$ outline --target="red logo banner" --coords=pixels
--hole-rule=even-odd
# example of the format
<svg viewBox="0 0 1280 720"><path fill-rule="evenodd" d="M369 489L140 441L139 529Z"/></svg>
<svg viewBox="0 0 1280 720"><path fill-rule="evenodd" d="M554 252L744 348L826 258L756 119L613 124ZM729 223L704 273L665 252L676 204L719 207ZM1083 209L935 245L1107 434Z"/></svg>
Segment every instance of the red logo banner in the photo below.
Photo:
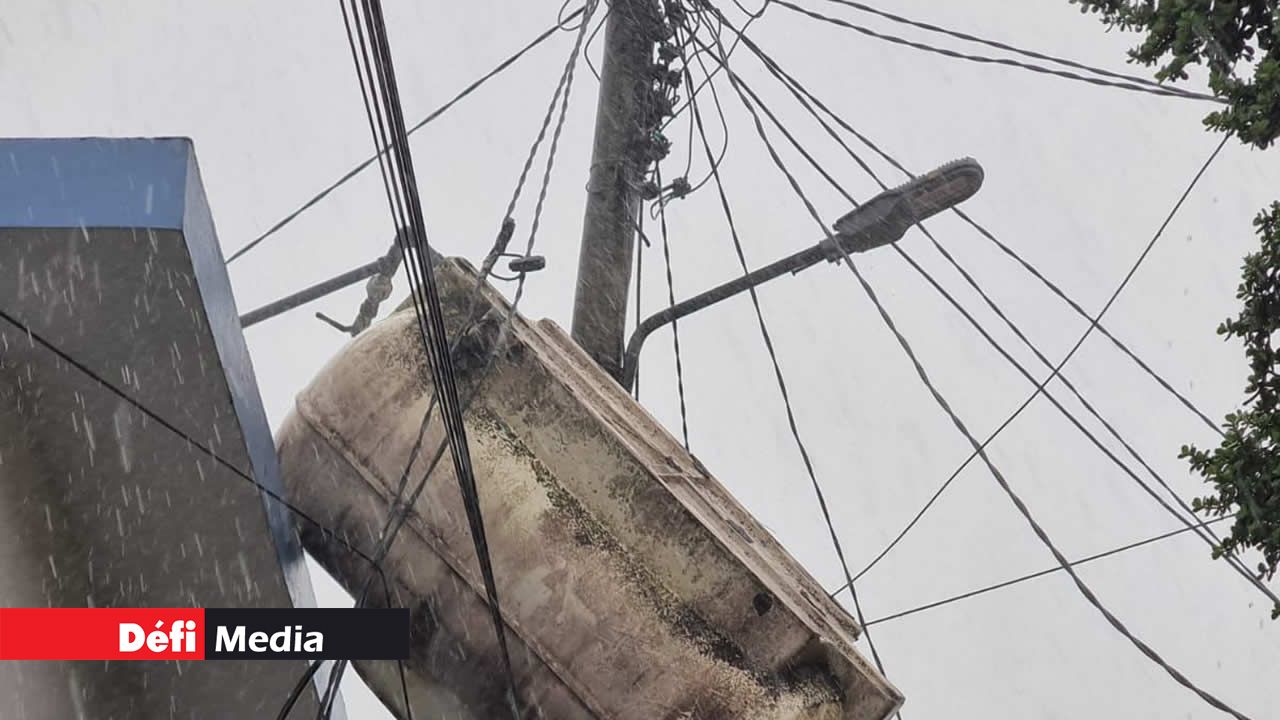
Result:
<svg viewBox="0 0 1280 720"><path fill-rule="evenodd" d="M174 659L199 660L205 657L205 609L196 608L0 608L0 660L139 660Z"/></svg>

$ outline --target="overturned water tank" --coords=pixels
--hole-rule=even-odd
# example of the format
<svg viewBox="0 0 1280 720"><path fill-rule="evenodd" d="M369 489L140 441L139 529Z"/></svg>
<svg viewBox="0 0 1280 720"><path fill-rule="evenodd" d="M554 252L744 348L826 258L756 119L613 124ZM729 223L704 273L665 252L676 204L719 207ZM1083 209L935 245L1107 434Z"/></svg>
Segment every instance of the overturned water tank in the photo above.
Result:
<svg viewBox="0 0 1280 720"><path fill-rule="evenodd" d="M451 337L465 330L455 356L472 458L524 717L563 720L748 719L771 720L888 718L903 698L852 646L861 628L716 480L553 323L508 316L508 304L463 261L453 259L436 264ZM403 307L346 346L300 395L277 437L284 478L295 503L371 556L403 478L406 496L426 477L383 564L393 597L388 601L374 582L367 603L403 605L413 609L413 656L406 666L411 701L416 717L510 718L505 701L505 676L458 485L447 452L427 475L445 440L437 411L418 442L433 390L413 309ZM307 549L355 595L371 577L366 562L307 525L298 527ZM404 717L394 662L357 661L356 669L388 706Z"/></svg>

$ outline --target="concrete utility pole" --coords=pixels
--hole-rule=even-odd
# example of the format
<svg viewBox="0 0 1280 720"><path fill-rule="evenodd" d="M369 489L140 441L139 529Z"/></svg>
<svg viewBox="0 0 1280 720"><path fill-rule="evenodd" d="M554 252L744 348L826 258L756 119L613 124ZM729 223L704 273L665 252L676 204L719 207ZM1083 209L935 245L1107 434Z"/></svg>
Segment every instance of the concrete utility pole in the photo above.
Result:
<svg viewBox="0 0 1280 720"><path fill-rule="evenodd" d="M648 159L646 149L651 141L643 121L653 88L652 68L655 43L661 38L662 19L654 0L611 0L606 30L593 153L571 331L573 339L604 369L616 378L620 377L636 223L641 204L640 189Z"/></svg>

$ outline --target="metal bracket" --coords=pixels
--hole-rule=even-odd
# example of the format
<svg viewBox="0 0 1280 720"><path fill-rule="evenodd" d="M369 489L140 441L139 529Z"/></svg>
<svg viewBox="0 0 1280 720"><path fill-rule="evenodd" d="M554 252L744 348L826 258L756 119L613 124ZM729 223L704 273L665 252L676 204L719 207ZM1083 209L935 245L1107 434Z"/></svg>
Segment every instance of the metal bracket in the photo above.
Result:
<svg viewBox="0 0 1280 720"><path fill-rule="evenodd" d="M402 254L397 243L393 243L388 253L378 260L379 268L366 285L366 298L361 304L356 317L350 325L343 325L321 312L314 313L316 317L337 329L354 337L368 328L376 317L380 305L390 297L393 289L393 278L402 261Z"/></svg>
<svg viewBox="0 0 1280 720"><path fill-rule="evenodd" d="M982 167L970 157L944 165L903 185L881 193L836 221L834 234L807 248L722 285L685 300L649 317L638 326L627 343L619 380L624 389L630 390L634 383L639 355L644 341L655 330L718 302L785 274L795 274L822 261L837 262L848 253L861 253L896 242L914 225L973 196L981 187L984 177Z"/></svg>
<svg viewBox="0 0 1280 720"><path fill-rule="evenodd" d="M316 315L336 328L353 336L367 328L377 313L379 305L390 296L392 279L403 258L399 248L399 232L397 238L387 253L379 259L254 310L240 317L241 328L246 328L343 289L368 278L366 301L362 303L356 319L349 325L344 325L320 313Z"/></svg>

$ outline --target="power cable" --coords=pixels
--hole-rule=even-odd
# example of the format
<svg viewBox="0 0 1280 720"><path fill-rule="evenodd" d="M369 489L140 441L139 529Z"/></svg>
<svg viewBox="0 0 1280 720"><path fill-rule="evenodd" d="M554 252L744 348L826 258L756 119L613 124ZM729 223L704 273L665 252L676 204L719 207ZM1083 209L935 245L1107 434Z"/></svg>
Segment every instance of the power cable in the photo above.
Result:
<svg viewBox="0 0 1280 720"><path fill-rule="evenodd" d="M1055 295L1065 302L1078 316L1091 321L1090 314L1047 276L960 208L952 208L953 213L1022 267ZM1098 323L1097 330L1159 385L1202 421L1209 428L1221 436L1224 431L1191 401L1104 326ZM894 158L810 93L794 78L782 71L789 84L795 86L835 122L883 159L906 176L913 179L915 175ZM875 176L869 167L859 159L859 163L865 171ZM765 63L780 70L771 60Z"/></svg>
<svg viewBox="0 0 1280 720"><path fill-rule="evenodd" d="M1164 390L1175 398L1207 427L1220 436L1224 435L1223 430L1204 412L1102 324L1096 324L1096 331L1107 339L1151 378ZM974 220L960 208L953 208L954 213L1022 267L1055 295L1061 299L1081 318L1092 321L1087 311L1042 272L1022 257L1008 245L997 238L985 227Z"/></svg>
<svg viewBox="0 0 1280 720"><path fill-rule="evenodd" d="M564 0L561 5L557 13L557 25L566 31L571 32L576 32L580 26L568 26L569 20L573 19L572 16L566 16L565 14L573 0Z"/></svg>
<svg viewBox="0 0 1280 720"><path fill-rule="evenodd" d="M682 438L685 450L691 452L690 446L682 355L678 327L678 320L674 319L671 324L672 329L673 349L681 423ZM664 202L658 202L658 209L667 286L669 307L673 308L676 304L670 247ZM655 169L658 185L662 187L661 164L659 163Z"/></svg>
<svg viewBox="0 0 1280 720"><path fill-rule="evenodd" d="M787 86L796 88L834 121L880 157L908 177L915 178L914 174L862 133L856 129L770 59L757 44L752 43L755 52L771 71L780 73ZM1066 303L1075 313L1086 320L1090 319L1089 313L1047 276L987 229L959 208L953 208L952 212L1022 267L1056 296ZM1191 401L1103 325L1099 324L1097 330L1159 385L1217 434L1222 435L1222 429ZM876 174L863 160L841 143L864 171L874 178ZM750 42L750 37L740 36L742 40Z"/></svg>
<svg viewBox="0 0 1280 720"><path fill-rule="evenodd" d="M643 249L648 243L645 238L644 227L644 218L643 205L637 213L636 230L642 242L636 243L635 272L634 282L635 286L635 330L638 330L643 316L642 308L643 266ZM633 374L634 377L632 391L633 400L640 402L640 369L638 364Z"/></svg>
<svg viewBox="0 0 1280 720"><path fill-rule="evenodd" d="M588 36L584 50L584 57L590 71L597 81L601 81L601 74L595 67L590 57L591 46L595 39L605 27L608 20L614 9L614 4L609 4L599 23L589 36Z"/></svg>
<svg viewBox="0 0 1280 720"><path fill-rule="evenodd" d="M694 87L691 75L686 83L691 88L689 96L683 104L674 109L670 117L665 120L659 130L663 130L688 110L696 97L712 84L715 76L719 71L719 67L707 75ZM716 168L722 163L728 152L730 141L729 127L723 113L719 107L719 101L712 88L722 135L721 147L713 164ZM688 134L688 158L683 175L687 182L693 164L693 146L694 120L690 115ZM684 34L688 38L693 38L701 27L710 25L699 13L686 11L686 24L689 17L696 19L697 23L691 28L686 25ZM684 198L695 193L712 180L712 175L709 170L704 177L680 193L677 197ZM692 56L685 52L682 46L680 56L683 65L688 66L691 58L695 59L705 51L695 49ZM764 15L768 2L759 12L747 21L746 28ZM737 41L728 50L730 57L737 48ZM659 206L665 204L670 198L665 197L660 199ZM687 45L690 40L685 40L682 45Z"/></svg>
<svg viewBox="0 0 1280 720"><path fill-rule="evenodd" d="M252 485L270 499L286 509L297 518L321 531L325 536L368 562L377 571L377 566L367 556L336 533L271 489L262 484L236 465L224 459L208 446L180 429L172 423L63 350L29 325L0 307L0 317L27 336L29 340L45 348L66 363L92 380L177 437L208 456L217 464L225 468L242 480Z"/></svg>
<svg viewBox="0 0 1280 720"><path fill-rule="evenodd" d="M377 152L375 156L394 225L405 232L396 231L396 242L403 257L406 274L409 278L419 327L423 327L423 309L415 281L419 276L417 267L410 261L410 245L417 239L419 225L410 225L406 207L406 189L396 176L398 158L387 154L384 149L396 150L392 139L390 98L386 74L373 58L381 59L377 47L373 47L379 40L373 27L369 27L366 38L366 24L361 22L360 10L352 0L350 14L344 0L340 0L339 4L367 119ZM345 660L339 660L332 669L317 711L317 720L330 719L345 666ZM406 715L412 720L412 713L402 661L396 661ZM282 717L287 716L291 710L292 697L280 711ZM372 25L369 15L370 8L365 4L365 22ZM318 670L318 661L312 666Z"/></svg>
<svg viewBox="0 0 1280 720"><path fill-rule="evenodd" d="M797 90L847 132L908 178L914 179L916 175L836 113L776 63L756 44L752 43L758 56L772 72L779 73L785 84ZM1090 314L1075 300L1041 271L960 208L952 208L953 213L1018 264L1067 305L1082 319L1091 320ZM1103 325L1098 323L1097 330L1159 385L1217 434L1222 435L1224 431L1206 414ZM874 178L876 174L866 163L846 146L847 150L864 171Z"/></svg>
<svg viewBox="0 0 1280 720"><path fill-rule="evenodd" d="M756 53L774 73L779 73L787 86L802 93L843 128L908 177L916 177L895 159L850 125L775 63L756 46ZM1084 309L1041 272L960 209L953 208L954 213L1023 267L1082 317L1091 319ZM1183 405L1217 433L1223 433L1206 415L1100 323L1096 323L1097 330ZM966 466L966 461L942 483L925 504L883 550L855 576L855 580L861 577L894 548L919 521ZM1252 584L1274 600L1274 594L1245 569L1238 558L1229 557L1228 562L1249 579ZM873 177L877 177L867 164L841 141L837 140L864 170ZM920 227L945 257L950 256L925 228ZM990 298L979 289L979 293L991 305ZM1185 507L1185 503L1175 493L1175 498ZM957 269L964 275L968 275L957 264ZM993 308L1004 319L1009 322L998 309ZM1104 422L1114 435L1114 429ZM1206 530L1213 538L1212 531ZM1136 456L1136 452L1128 448Z"/></svg>
<svg viewBox="0 0 1280 720"><path fill-rule="evenodd" d="M1110 87L1159 96L1207 100L1219 103L1224 102L1216 98L1190 93L1185 90L1134 84L1129 82L1119 82L1081 75L1073 72L1049 68L1006 58L998 58L962 53L882 33L833 17L795 5L785 0L772 0L776 4L808 17L852 30L876 39L947 57L978 63L1008 66L1098 86Z"/></svg>
<svg viewBox="0 0 1280 720"><path fill-rule="evenodd" d="M731 0L737 9L749 18L749 20L755 20L762 16L768 8L772 0L763 0L762 4L759 10L753 12L749 10L738 0Z"/></svg>
<svg viewBox="0 0 1280 720"><path fill-rule="evenodd" d="M851 0L827 0L827 1L880 17L897 23L1010 52L1034 59L1056 63L1061 65L1138 85L1167 90L1182 97L1217 102L1222 101L1214 96L1184 90L1180 88L1167 86L1147 78L1115 72L1067 59L1031 50L953 30L925 22L915 20Z"/></svg>
<svg viewBox="0 0 1280 720"><path fill-rule="evenodd" d="M23 333L31 343L42 347L53 354L60 360L81 373L190 446L198 450L242 480L248 483L269 499L283 507L296 518L318 530L328 540L335 542L368 564L380 579L382 588L389 602L391 597L390 588L381 566L365 553L303 510L294 505L275 491L267 487L234 464L218 455L212 448L196 439L56 345L26 323L0 307L0 318ZM292 691L287 702L290 707L300 698L316 669L309 668Z"/></svg>
<svg viewBox="0 0 1280 720"><path fill-rule="evenodd" d="M544 138L557 103L563 93L559 116L541 185L538 203L526 252L527 258L532 252L538 224L549 183L557 146L567 115L568 100L573 78L573 68L583 42L583 32L597 3L593 0L587 6L574 48L559 81L538 134L522 170L495 245L483 262L472 294L467 326L459 333L450 349L450 355L457 350L459 340L468 333L478 319L475 313L476 304L484 279L490 275L497 259L504 254L514 227L511 217L538 149ZM408 460L397 487L388 517L378 540L377 558L385 557L397 534L444 453L448 439L440 443L425 472L407 500L404 495L409 475L419 452L439 394L433 393ZM490 350L484 367L479 374L480 380L472 394L461 402L462 411L468 408L483 380L488 374L502 344L500 339ZM522 272L518 279L520 284L507 313L508 331L520 302L525 276ZM331 678L331 685L336 685L346 665L340 662ZM367 581L357 601L357 606L363 604L368 588Z"/></svg>
<svg viewBox="0 0 1280 720"><path fill-rule="evenodd" d="M901 618L1016 585L1064 570L1060 564L1046 569L963 593L871 620L867 625L874 625ZM1221 517L1201 522L1192 527L1183 527L1073 561L1069 565L1073 568L1152 544L1201 528L1207 529L1210 525L1233 519L1229 517Z"/></svg>
<svg viewBox="0 0 1280 720"><path fill-rule="evenodd" d="M465 431L460 412L456 382L431 255L411 155L380 0L364 0L358 9L355 0L350 1L360 47L358 56L345 5L340 3L348 28L348 40L359 71L362 66L369 80L367 89L362 75L362 96L373 127L375 147L389 146L391 151L384 164L382 152L377 154L392 201L392 219L409 229L402 247L420 333L431 365L432 381L441 405L441 412L481 571L509 686L509 699L513 716L519 717L515 699L515 685L496 588ZM324 718L331 712L341 671L334 672L319 713ZM406 696L406 712L412 713Z"/></svg>
<svg viewBox="0 0 1280 720"><path fill-rule="evenodd" d="M770 156L797 196L804 204L810 215L835 246L840 248L846 265L872 301L881 317L911 362L922 382L956 427L975 448L975 454L981 456L988 469L1042 542L1073 580L1083 596L1124 636L1149 659L1160 666L1180 684L1192 691L1212 706L1241 720L1247 720L1245 716L1194 684L1130 631L1102 603L1071 567L1069 563L1031 514L1028 508L986 454L984 444L980 445L934 385L906 339L900 332L866 280L840 244L835 242L830 230L772 145L758 115L744 93L739 90L739 98L752 116L756 129ZM1098 316L1105 313L1154 245L1208 166L1217 155L1216 151L1202 168L1144 252ZM726 73L733 87L738 87L734 72L726 67ZM1046 382L1056 376L1070 356L1070 352ZM1086 331L1072 352L1081 345L1090 333ZM1043 383L1032 398L1043 392ZM1218 148L1219 152L1227 139Z"/></svg>
<svg viewBox="0 0 1280 720"><path fill-rule="evenodd" d="M956 470L930 500L926 507L932 504L950 482L976 457L982 454L986 447L990 443L1007 427L1041 394L1048 383L1058 376L1062 368L1073 356L1097 327L1101 319L1114 303L1161 236L1198 182L1229 139L1225 137L1201 167L1155 234L1101 310L1091 318L1090 325L1060 362L1055 365L1052 373L1038 384L1034 392L1008 417L1004 420Z"/></svg>
<svg viewBox="0 0 1280 720"><path fill-rule="evenodd" d="M522 48L466 87L453 98L408 129L407 133L412 134L438 118L489 80L506 70L529 52L563 29L565 25L583 13L584 6L563 17L553 26L545 30ZM292 222L335 190L378 161L378 157L386 153L389 148L383 144L379 152L358 164L335 181L230 256L226 261L228 265Z"/></svg>
<svg viewBox="0 0 1280 720"><path fill-rule="evenodd" d="M763 17L769 5L774 0L767 0L759 11L753 14L747 13L750 17L744 25L744 30ZM718 67L708 76L703 78L691 93L695 94L709 84L720 71ZM672 122L684 112L690 104L687 99L684 104L678 107L664 124L663 128ZM693 29L686 29L687 37L695 37L699 28L706 23L700 22ZM734 41L728 51L730 58L737 48L738 41ZM697 50L693 57L705 51ZM717 34L721 31L717 29L713 34ZM685 58L686 63L689 58Z"/></svg>
<svg viewBox="0 0 1280 720"><path fill-rule="evenodd" d="M1036 397L1043 392L1045 385L1060 372L1062 367L1087 338L1096 323L1082 335L1080 340L1032 395L997 431L980 444L934 390L935 395L955 424L975 448L974 454L981 457L990 472L1041 541L1050 551L1063 569L1070 575L1078 590L1104 617L1114 629L1125 637L1145 656L1163 669L1177 682L1193 692L1208 704L1241 720L1247 717L1197 686L1130 631L1125 625L1108 610L1072 568L1069 562L1034 518L1023 501L1012 489L1007 481L986 454L985 447ZM1164 223L1105 306L1098 314L1099 319L1106 312L1137 269L1189 193L1223 145L1219 146L1201 169ZM927 381L922 368L916 366L923 380Z"/></svg>
<svg viewBox="0 0 1280 720"><path fill-rule="evenodd" d="M853 586L851 574L823 492L808 452L799 431L785 381L770 334L766 325L755 288L750 286L748 290L781 396L790 431L798 449L829 532L833 546L845 576L850 582L850 593L853 600L859 624L868 640L868 645L878 669L884 674L884 667L871 635L865 626L864 617L856 590ZM715 163L696 99L691 98L691 106L706 155L711 167L721 205L734 246L736 255L744 275L750 272L718 167ZM692 86L692 75L686 62L684 71ZM708 74L705 65L697 58L704 74ZM714 83L710 88L716 97ZM732 82L732 73L726 73Z"/></svg>
<svg viewBox="0 0 1280 720"><path fill-rule="evenodd" d="M299 677L276 716L276 720L287 720L292 710L301 698L306 688L317 673L324 661L318 659L311 662L306 669Z"/></svg>
<svg viewBox="0 0 1280 720"><path fill-rule="evenodd" d="M442 335L431 338L423 320L424 309L419 286L414 283L420 276L421 268L415 268L410 261L410 246L425 241L420 209L408 207L416 198L411 164L406 168L406 158L399 143L402 126L397 123L399 100L390 66L389 54L384 48L385 36L379 32L380 8L372 8L367 2L364 6L364 24L353 0L349 17L345 3L340 3L366 112L376 147L392 149L394 157L385 157L381 149L377 155L393 219L397 227L408 227L413 237L397 236L414 296L415 309L425 344L429 346ZM317 717L330 717L345 663L339 661L331 675ZM412 709L401 663L399 669L405 712L412 718ZM351 16L354 16L359 42L359 52L353 37ZM446 423L451 445L456 447L456 435ZM433 382L439 391L442 382L438 373L433 373ZM461 485L464 471L456 464ZM415 211L412 224L405 213ZM364 26L368 25L368 43Z"/></svg>
<svg viewBox="0 0 1280 720"><path fill-rule="evenodd" d="M440 445L420 483L416 486L408 500L404 500L403 495L411 469L420 451L422 442L438 397L433 393L404 471L394 494L393 510L380 536L379 543L382 552L387 552L405 518L405 514L414 504L445 448L445 442ZM493 248L482 263L475 286L472 291L467 325L456 336L450 352L456 352L461 338L467 335L478 320L475 305L485 278L489 276L498 257L504 255L515 224L508 214ZM555 133L557 140L565 122L568 88L572 84L571 65L578 54L576 46L562 75L536 140L533 145L508 209L509 213L514 210L530 166L550 124L553 109L564 90L566 106L562 104L560 118ZM554 143L543 179L541 192L544 196L550 180L550 164L555 155ZM500 344L496 342L489 354L485 370L480 373L481 378L485 377ZM507 314L509 324L517 309L521 298L517 297L511 304ZM533 245L531 241L526 250L526 257L532 253ZM464 403L464 407L469 406L469 400Z"/></svg>
<svg viewBox="0 0 1280 720"><path fill-rule="evenodd" d="M1167 503L1125 463L1112 452L1051 394L1046 391L1045 396L1091 443L1133 480L1172 516L1191 530L1196 515L1192 509L1117 430L1093 406L1063 374L1059 379L1085 408L1138 462L1193 520L1188 520ZM784 84L802 106L837 143L885 190L890 189L839 136L793 85L799 86L798 81L782 72L777 63L763 53L745 33L728 25L775 77ZM894 243L892 248L962 315L1003 358L1011 364L1034 386L1036 379L992 337L975 318L898 244ZM923 224L916 225L986 303L1045 366L1052 369L1053 365L1012 320L1007 316L974 279L936 239ZM795 138L740 76L737 81L807 162L850 203L857 206L857 202ZM1280 606L1280 599L1232 553L1226 555L1229 565L1274 604ZM865 568L852 579L856 581L884 557L907 534L905 530ZM1198 536L1211 548L1216 549L1222 542L1211 529L1195 527ZM924 513L918 513L908 528L912 527Z"/></svg>

